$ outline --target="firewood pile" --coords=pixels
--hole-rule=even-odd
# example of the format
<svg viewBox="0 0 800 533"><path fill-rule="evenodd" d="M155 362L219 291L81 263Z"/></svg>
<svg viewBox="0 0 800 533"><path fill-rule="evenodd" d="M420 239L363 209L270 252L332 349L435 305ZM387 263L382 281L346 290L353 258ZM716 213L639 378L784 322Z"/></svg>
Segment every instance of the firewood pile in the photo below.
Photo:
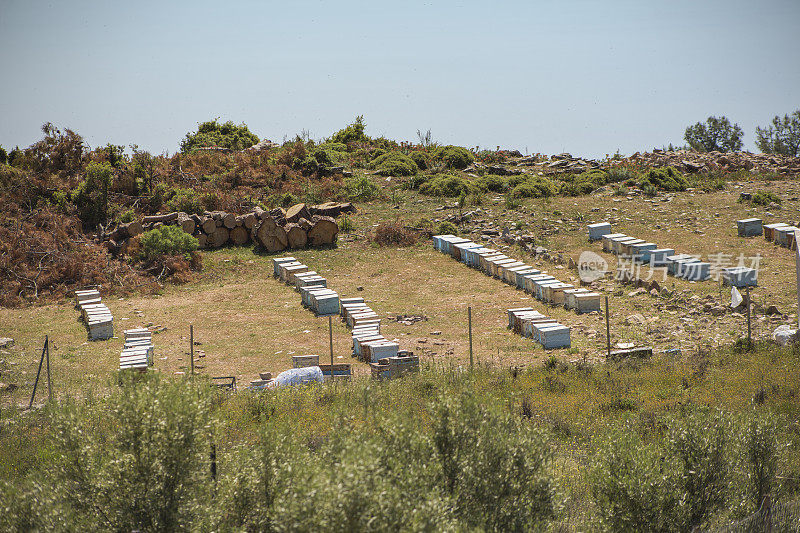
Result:
<svg viewBox="0 0 800 533"><path fill-rule="evenodd" d="M336 240L339 228L335 219L342 213L354 212L355 208L351 203L328 203L311 206L300 203L287 209L279 208L268 211L256 206L251 212L239 215L220 211L207 211L201 215L178 212L146 216L142 220L118 225L114 230L101 236L109 251L115 255L127 253L133 239L143 232L165 225L179 226L184 232L197 237L200 249L213 249L228 245L244 245L250 243L269 252L333 244Z"/></svg>

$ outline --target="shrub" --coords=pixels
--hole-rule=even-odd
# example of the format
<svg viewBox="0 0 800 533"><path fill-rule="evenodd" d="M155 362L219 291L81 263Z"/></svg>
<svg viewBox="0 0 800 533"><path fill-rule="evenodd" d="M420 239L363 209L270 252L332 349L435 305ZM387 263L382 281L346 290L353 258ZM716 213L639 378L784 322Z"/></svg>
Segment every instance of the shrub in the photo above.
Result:
<svg viewBox="0 0 800 533"><path fill-rule="evenodd" d="M418 188L421 193L433 196L448 197L457 197L464 193L468 194L473 190L473 185L466 179L459 176L445 174L441 174L432 177Z"/></svg>
<svg viewBox="0 0 800 533"><path fill-rule="evenodd" d="M512 198L536 198L553 196L556 192L555 185L546 178L537 176L527 178L524 182L514 187L510 194Z"/></svg>
<svg viewBox="0 0 800 533"><path fill-rule="evenodd" d="M278 207L282 207L287 208L299 203L299 199L291 193L286 193L278 194L274 194L268 197L266 202L269 206Z"/></svg>
<svg viewBox="0 0 800 533"><path fill-rule="evenodd" d="M0 165L4 165L7 164L8 160L8 155L5 149L1 146L0 147Z"/></svg>
<svg viewBox="0 0 800 533"><path fill-rule="evenodd" d="M747 200L740 198L738 202L748 202L752 205L761 206L766 206L772 203L780 204L782 201L780 197L774 193L769 191L757 191Z"/></svg>
<svg viewBox="0 0 800 533"><path fill-rule="evenodd" d="M384 154L371 161L370 168L377 170L380 175L387 176L409 176L417 173L418 169L417 165L412 158L400 152L395 151Z"/></svg>
<svg viewBox="0 0 800 533"><path fill-rule="evenodd" d="M413 151L410 156L411 158L417 166L419 170L427 170L430 166L430 157L428 153L424 151Z"/></svg>
<svg viewBox="0 0 800 533"><path fill-rule="evenodd" d="M128 223L134 221L136 217L135 212L131 209L130 209L123 212L119 215L118 220L121 223Z"/></svg>
<svg viewBox="0 0 800 533"><path fill-rule="evenodd" d="M670 192L684 191L688 187L688 183L685 177L673 167L660 167L662 168L651 169L639 179L638 187L643 189L649 185L659 190Z"/></svg>
<svg viewBox="0 0 800 533"><path fill-rule="evenodd" d="M179 227L166 225L144 232L140 237L141 255L143 259L151 260L161 256L168 255L188 254L190 252L197 250L199 244L196 238L184 232Z"/></svg>
<svg viewBox="0 0 800 533"><path fill-rule="evenodd" d="M357 174L345 180L345 186L347 197L352 200L368 201L377 198L380 193L379 187L368 176L361 174Z"/></svg>
<svg viewBox="0 0 800 533"><path fill-rule="evenodd" d="M460 170L465 168L471 164L474 160L474 156L472 152L465 148L456 146L448 145L436 149L433 154L436 159L442 161L447 168Z"/></svg>
<svg viewBox="0 0 800 533"><path fill-rule="evenodd" d="M635 173L628 168L623 166L614 166L606 171L606 184L613 183L623 182L632 179L636 177Z"/></svg>
<svg viewBox="0 0 800 533"><path fill-rule="evenodd" d="M107 163L98 163L92 162L87 165L85 172L84 180L75 192L73 197L78 210L78 215L85 228L93 228L106 222L108 214L108 194L112 181L112 167Z"/></svg>
<svg viewBox="0 0 800 533"><path fill-rule="evenodd" d="M365 142L369 141L369 137L364 133L366 125L363 120L363 115L361 116L357 116L354 122L348 125L334 134L330 139L331 142L346 144L356 142Z"/></svg>
<svg viewBox="0 0 800 533"><path fill-rule="evenodd" d="M705 124L700 122L686 128L684 138L687 142L694 150L704 152L717 151L722 152L737 151L742 149L742 142L743 132L738 124L731 124L728 118L723 116L721 117L709 116Z"/></svg>
<svg viewBox="0 0 800 533"><path fill-rule="evenodd" d="M398 222L386 222L378 225L374 231L372 240L380 246L409 246L414 245L417 241L417 234L413 231L406 228Z"/></svg>
<svg viewBox="0 0 800 533"><path fill-rule="evenodd" d="M246 124L236 125L231 121L220 124L215 120L200 123L196 133L188 132L181 144L181 151L187 153L202 147L215 147L228 148L234 150L243 150L259 142L258 137L250 132Z"/></svg>
<svg viewBox="0 0 800 533"><path fill-rule="evenodd" d="M750 513L761 508L766 496L775 493L778 455L778 421L772 415L756 412L747 419L740 423L740 435L743 435L741 457L745 480L743 484L744 492L742 501L748 503L745 512Z"/></svg>
<svg viewBox="0 0 800 533"><path fill-rule="evenodd" d="M178 189L174 189L172 196L166 204L166 208L170 211L182 211L191 214L202 214L205 210L203 203L194 189L184 189L180 188Z"/></svg>
<svg viewBox="0 0 800 533"><path fill-rule="evenodd" d="M312 151L312 156L317 163L317 166L332 167L341 165L344 160L346 149L346 145L339 143L326 143L320 145Z"/></svg>
<svg viewBox="0 0 800 533"><path fill-rule="evenodd" d="M478 179L477 183L477 187L486 191L499 192L504 192L508 187L508 183L506 179L501 176L491 174L487 174Z"/></svg>
<svg viewBox="0 0 800 533"><path fill-rule="evenodd" d="M417 174L409 180L403 184L403 187L412 190L417 190L430 179L430 175L421 174Z"/></svg>
<svg viewBox="0 0 800 533"><path fill-rule="evenodd" d="M763 153L776 154L795 157L800 156L800 108L790 115L785 115L782 119L776 115L772 121L772 125L765 128L757 127L756 132L756 144Z"/></svg>
<svg viewBox="0 0 800 533"><path fill-rule="evenodd" d="M439 235L446 235L448 234L453 235L457 235L459 231L456 225L451 222L447 221L442 221L435 227L435 233Z"/></svg>

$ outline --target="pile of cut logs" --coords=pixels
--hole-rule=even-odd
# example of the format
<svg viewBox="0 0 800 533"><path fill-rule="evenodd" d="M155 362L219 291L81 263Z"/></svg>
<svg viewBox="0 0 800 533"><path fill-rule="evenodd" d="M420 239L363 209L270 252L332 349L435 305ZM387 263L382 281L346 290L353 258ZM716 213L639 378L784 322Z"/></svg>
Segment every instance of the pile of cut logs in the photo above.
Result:
<svg viewBox="0 0 800 533"><path fill-rule="evenodd" d="M344 212L352 212L356 209L349 203L329 203L312 206L297 204L285 210L280 208L269 211L257 207L251 212L241 215L219 211L207 212L201 215L175 212L144 217L141 222L135 221L117 226L117 228L101 237L106 243L107 248L114 254L126 253L133 238L145 231L165 225L174 225L198 239L200 249L218 248L227 244L242 245L251 242L269 252L331 244L335 242L339 229L335 217Z"/></svg>

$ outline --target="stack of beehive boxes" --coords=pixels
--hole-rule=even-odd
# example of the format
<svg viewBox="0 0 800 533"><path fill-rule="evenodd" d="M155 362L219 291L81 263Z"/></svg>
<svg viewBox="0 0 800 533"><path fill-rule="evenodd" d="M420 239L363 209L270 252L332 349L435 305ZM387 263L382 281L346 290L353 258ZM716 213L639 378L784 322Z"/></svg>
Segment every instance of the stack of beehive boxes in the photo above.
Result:
<svg viewBox="0 0 800 533"><path fill-rule="evenodd" d="M449 255L468 266L531 294L538 299L553 305L563 305L580 313L600 310L601 294L585 290L581 291L580 305L567 306L567 296L574 286L563 282L519 260L509 257L498 251L453 235L438 235L433 237L434 248L442 253Z"/></svg>
<svg viewBox="0 0 800 533"><path fill-rule="evenodd" d="M676 254L674 249L658 248L656 244L620 233L602 235L603 250L612 254L626 256L636 263L646 263L653 267L666 267L668 272L674 276L686 279L690 281L704 281L710 277L710 263L704 262L697 257L686 254Z"/></svg>
<svg viewBox="0 0 800 533"><path fill-rule="evenodd" d="M293 257L282 257L273 259L273 275L286 283L295 287L301 294L301 301L304 306L314 311L317 316L327 316L337 314L339 309L339 294L328 288L326 279L315 271L311 271L305 264L299 262Z"/></svg>
<svg viewBox="0 0 800 533"><path fill-rule="evenodd" d="M124 331L125 339L125 343L120 356L120 370L131 369L145 370L153 364L153 357L154 347L152 341L152 332L144 328L134 328Z"/></svg>
<svg viewBox="0 0 800 533"><path fill-rule="evenodd" d="M524 308L508 309L509 327L514 332L533 339L538 342L546 349L567 348L571 346L570 328L528 307Z"/></svg>
<svg viewBox="0 0 800 533"><path fill-rule="evenodd" d="M110 311L106 305L102 303L99 291L94 289L76 291L76 305L81 311L81 316L87 326L89 339L92 340L106 340L113 337L113 317Z"/></svg>

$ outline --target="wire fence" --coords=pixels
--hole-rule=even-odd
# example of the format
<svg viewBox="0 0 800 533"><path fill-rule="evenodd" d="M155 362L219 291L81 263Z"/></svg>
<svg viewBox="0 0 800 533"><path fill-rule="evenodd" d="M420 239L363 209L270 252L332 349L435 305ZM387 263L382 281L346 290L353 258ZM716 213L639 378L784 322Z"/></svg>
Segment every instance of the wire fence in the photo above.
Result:
<svg viewBox="0 0 800 533"><path fill-rule="evenodd" d="M800 500L772 506L767 501L759 511L740 521L711 531L713 533L800 533Z"/></svg>

